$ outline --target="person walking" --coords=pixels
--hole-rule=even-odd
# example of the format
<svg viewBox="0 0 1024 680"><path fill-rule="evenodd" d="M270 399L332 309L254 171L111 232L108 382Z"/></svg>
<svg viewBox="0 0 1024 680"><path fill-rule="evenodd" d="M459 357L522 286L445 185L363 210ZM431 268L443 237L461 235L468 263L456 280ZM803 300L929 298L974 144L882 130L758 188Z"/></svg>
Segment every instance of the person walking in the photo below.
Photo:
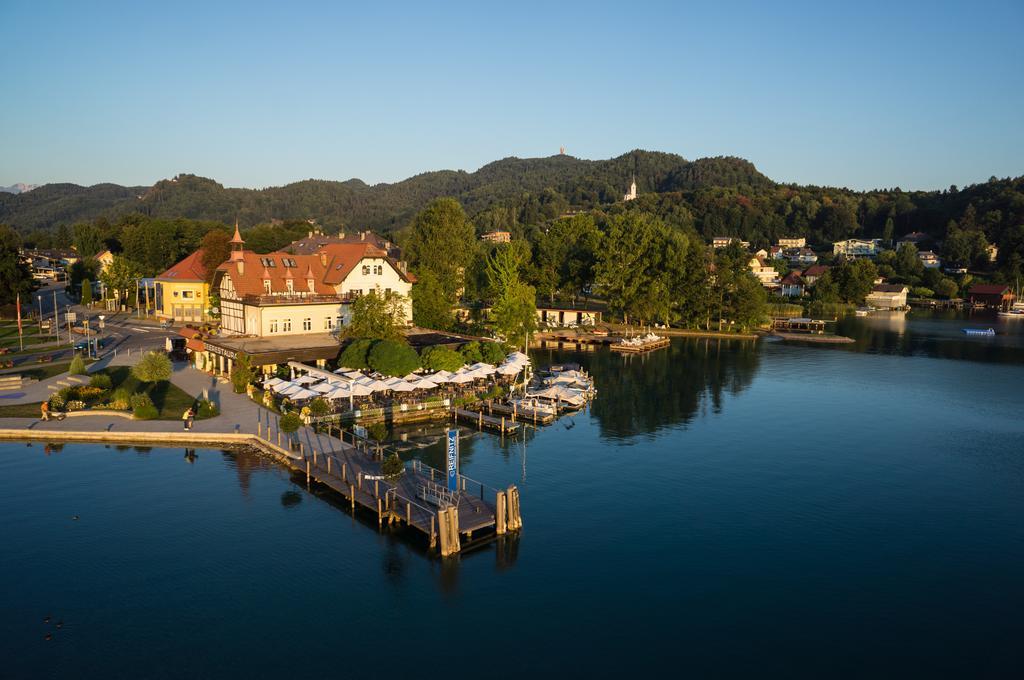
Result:
<svg viewBox="0 0 1024 680"><path fill-rule="evenodd" d="M184 412L182 416L183 425L183 429L187 432L190 428L190 422L192 415L192 410L189 406Z"/></svg>
<svg viewBox="0 0 1024 680"><path fill-rule="evenodd" d="M43 401L40 406L41 412L41 421L48 421L50 414L49 405L48 401Z"/></svg>
<svg viewBox="0 0 1024 680"><path fill-rule="evenodd" d="M188 413L187 430L191 431L193 429L195 414L196 416L196 410L194 406L189 408Z"/></svg>

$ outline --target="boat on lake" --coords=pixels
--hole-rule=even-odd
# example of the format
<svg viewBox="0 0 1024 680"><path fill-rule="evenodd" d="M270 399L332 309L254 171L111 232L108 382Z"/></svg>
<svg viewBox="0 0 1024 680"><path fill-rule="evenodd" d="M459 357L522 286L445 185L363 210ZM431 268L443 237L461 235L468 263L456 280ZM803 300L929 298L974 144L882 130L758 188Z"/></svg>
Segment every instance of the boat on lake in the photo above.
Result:
<svg viewBox="0 0 1024 680"><path fill-rule="evenodd" d="M969 335L992 336L996 335L996 331L992 328L983 329L977 328L963 328L962 330L965 334Z"/></svg>

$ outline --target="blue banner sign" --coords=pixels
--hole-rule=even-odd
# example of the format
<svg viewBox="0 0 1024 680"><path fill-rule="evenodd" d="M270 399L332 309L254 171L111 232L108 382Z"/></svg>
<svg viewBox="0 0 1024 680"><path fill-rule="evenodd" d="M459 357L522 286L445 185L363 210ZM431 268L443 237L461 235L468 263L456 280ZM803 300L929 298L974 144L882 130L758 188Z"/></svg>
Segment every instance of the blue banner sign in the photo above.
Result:
<svg viewBox="0 0 1024 680"><path fill-rule="evenodd" d="M447 469L448 489L452 491L457 491L459 486L458 479L458 456L459 450L458 429L450 429L447 433Z"/></svg>

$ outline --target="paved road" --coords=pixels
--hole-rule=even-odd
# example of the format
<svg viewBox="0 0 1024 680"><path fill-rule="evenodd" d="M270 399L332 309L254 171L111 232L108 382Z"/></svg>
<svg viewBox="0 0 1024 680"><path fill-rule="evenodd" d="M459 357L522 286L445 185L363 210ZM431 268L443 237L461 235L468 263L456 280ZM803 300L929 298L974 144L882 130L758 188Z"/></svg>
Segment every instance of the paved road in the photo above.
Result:
<svg viewBox="0 0 1024 680"><path fill-rule="evenodd" d="M161 329L158 322L140 319L124 312L109 312L101 309L84 307L75 303L66 296L63 283L54 283L39 289L35 294L35 308L37 313L41 306L44 319L49 319L53 329L53 313L55 300L60 322L58 329L61 345L51 345L29 355L13 358L16 367L25 368L36 364L38 354L50 354L55 362L68 360L74 354L68 333L66 312L73 312L77 315L76 324L81 325L83 321L88 321L90 330L98 333L103 345L100 356L116 352L120 354L130 350L132 354L141 351L164 348L165 338L175 334L174 330ZM74 344L84 340L83 335L75 333L70 336ZM101 317L104 328L100 329Z"/></svg>

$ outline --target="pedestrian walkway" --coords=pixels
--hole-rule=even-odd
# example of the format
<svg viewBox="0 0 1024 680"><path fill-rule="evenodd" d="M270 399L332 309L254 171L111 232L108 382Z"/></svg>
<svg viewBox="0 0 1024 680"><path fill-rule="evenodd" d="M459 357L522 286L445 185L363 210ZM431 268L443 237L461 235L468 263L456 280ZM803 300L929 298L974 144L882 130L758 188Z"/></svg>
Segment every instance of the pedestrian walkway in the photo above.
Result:
<svg viewBox="0 0 1024 680"><path fill-rule="evenodd" d="M183 362L175 365L171 381L175 385L196 398L205 396L218 406L220 414L214 418L194 421L192 432L203 434L229 433L255 435L260 432L265 438L268 432L278 433L278 415L249 399L247 395L234 393L230 382L206 374ZM37 418L0 418L0 429L30 429L34 431L122 432L153 433L183 431L182 420L136 420L110 415L98 414L77 416L58 420L42 421ZM329 451L340 450L343 446L340 440L315 433L311 427L303 426L295 435L306 450ZM0 401L0 403L30 403L42 401L42 393L47 397L53 392L43 385L69 376L66 373L31 386L37 390L17 401ZM112 365L126 365L132 362L125 356L114 357L109 355L89 366L90 372Z"/></svg>

